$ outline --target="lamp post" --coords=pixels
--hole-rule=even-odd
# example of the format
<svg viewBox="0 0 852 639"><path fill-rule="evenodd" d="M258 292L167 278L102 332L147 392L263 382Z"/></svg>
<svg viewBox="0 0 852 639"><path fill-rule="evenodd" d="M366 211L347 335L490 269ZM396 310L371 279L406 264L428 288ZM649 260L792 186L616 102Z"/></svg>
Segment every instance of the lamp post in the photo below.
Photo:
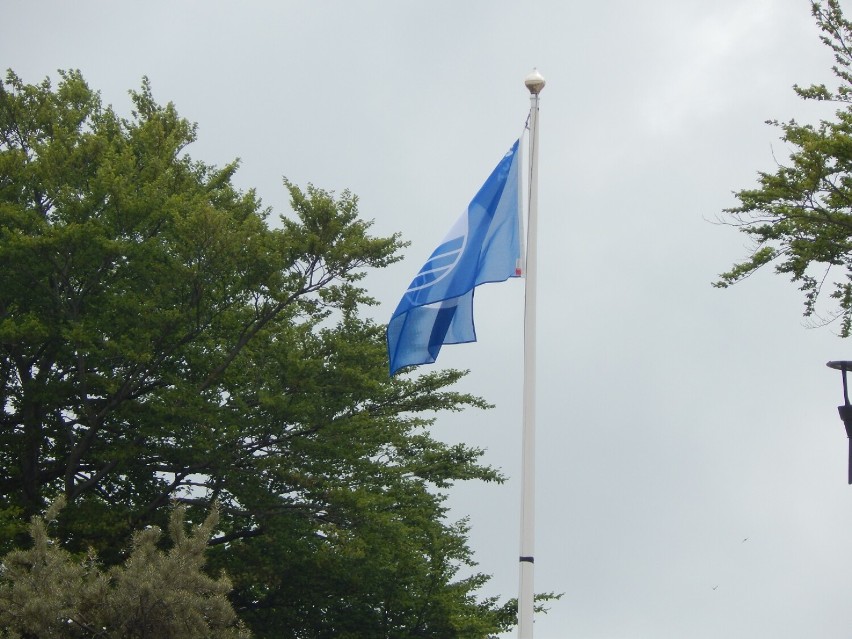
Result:
<svg viewBox="0 0 852 639"><path fill-rule="evenodd" d="M849 399L847 379L847 371L852 370L852 361L829 361L827 366L836 370L840 370L842 375L844 404L838 407L839 414L844 424L849 442L849 456L848 483L852 486L852 406Z"/></svg>

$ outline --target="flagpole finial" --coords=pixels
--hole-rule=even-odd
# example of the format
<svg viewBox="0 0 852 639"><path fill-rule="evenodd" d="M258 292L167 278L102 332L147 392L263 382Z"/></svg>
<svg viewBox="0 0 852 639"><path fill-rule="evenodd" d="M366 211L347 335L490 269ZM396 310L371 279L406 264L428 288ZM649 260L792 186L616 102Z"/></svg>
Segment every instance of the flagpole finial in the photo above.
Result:
<svg viewBox="0 0 852 639"><path fill-rule="evenodd" d="M526 77L524 82L530 93L534 95L538 95L544 87L546 83L542 75L534 68L532 72Z"/></svg>

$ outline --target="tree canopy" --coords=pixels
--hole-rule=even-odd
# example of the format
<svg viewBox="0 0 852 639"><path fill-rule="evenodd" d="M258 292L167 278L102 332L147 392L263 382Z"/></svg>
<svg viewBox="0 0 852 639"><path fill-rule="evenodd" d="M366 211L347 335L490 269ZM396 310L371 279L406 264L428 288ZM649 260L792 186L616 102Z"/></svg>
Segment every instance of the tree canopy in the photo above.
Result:
<svg viewBox="0 0 852 639"><path fill-rule="evenodd" d="M188 534L184 529L184 508L174 508L169 524L172 547L166 552L157 547L162 535L159 528L151 527L134 534L128 559L124 564L103 571L94 555L78 562L48 535L48 527L64 504L61 496L43 517L33 517L29 529L33 544L29 549L12 551L4 558L0 578L0 637L14 639L25 637L72 637L82 639L140 639L144 637L163 639L246 639L250 636L239 622L227 596L232 586L226 577L212 578L203 572L206 546L219 518L215 508L205 521Z"/></svg>
<svg viewBox="0 0 852 639"><path fill-rule="evenodd" d="M56 539L75 557L93 551L106 566L122 564L134 530L167 524L171 503L183 504L188 522L202 522L215 501L220 515L209 542L208 567L214 576L224 570L233 584L230 601L248 628L258 637L484 637L512 625L512 606L476 596L487 577L473 572L465 522L448 522L444 491L458 480L501 481L499 472L481 463L482 450L433 440L427 429L437 411L487 407L482 399L451 390L461 371L440 371L413 377L388 377L383 328L360 315L373 302L360 282L368 271L399 260L400 237L375 237L359 214L357 196L285 182L294 210L274 223L254 191L242 192L231 183L239 162L221 168L191 159L186 150L198 132L171 104L157 104L147 78L132 95L132 115L121 118L76 71L60 72L59 83L27 84L9 70L0 93L0 553L28 546L27 523L60 494L67 502L57 522Z"/></svg>
<svg viewBox="0 0 852 639"><path fill-rule="evenodd" d="M753 239L753 248L748 258L722 274L716 286L725 287L744 279L763 266L773 264L776 273L787 275L804 291L804 314L821 322L840 321L840 336L848 337L852 329L852 23L845 19L838 0L824 0L811 2L813 16L822 32L821 39L834 53L835 65L831 68L840 84L833 91L822 84L793 88L805 100L826 101L840 104L833 120L821 120L818 125L800 124L795 120L768 122L781 130L783 139L792 149L788 160L782 162L774 173L759 172L759 187L736 192L740 205L726 211L727 222L737 226ZM827 296L830 305L818 307L818 301Z"/></svg>

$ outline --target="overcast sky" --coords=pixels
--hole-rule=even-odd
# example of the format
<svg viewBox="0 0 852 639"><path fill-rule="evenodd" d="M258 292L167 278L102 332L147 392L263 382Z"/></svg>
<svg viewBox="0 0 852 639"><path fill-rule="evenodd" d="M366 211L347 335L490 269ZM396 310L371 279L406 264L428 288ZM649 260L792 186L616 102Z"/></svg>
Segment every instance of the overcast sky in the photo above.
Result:
<svg viewBox="0 0 852 639"><path fill-rule="evenodd" d="M840 374L824 366L831 359L852 359L850 344L836 336L837 327L808 328L801 316L802 300L796 287L768 270L727 291L711 288L711 281L747 252L746 236L713 221L736 202L731 191L754 186L757 170L771 170L790 152L765 119L814 121L830 112L799 100L790 87L830 80L831 52L820 43L806 0L682 0L346 2L234 1L61 2L5 0L0 61L32 83L74 67L123 115L131 110L127 92L149 76L157 100L174 102L182 115L199 123L199 141L188 150L194 158L220 165L240 156L239 186L253 187L278 214L290 210L281 179L359 194L361 212L381 235L399 231L411 242L404 261L366 278L366 287L381 303L372 316L385 323L407 284L520 132L530 104L522 79L536 66L548 81L541 97L538 422L536 590L565 593L536 624L537 639L755 639L848 639L852 625L852 487L846 485L847 440L835 407L842 401ZM505 485L464 485L452 491L453 516L470 515L471 541L482 571L494 576L485 594L517 595L523 282L484 286L476 293L477 344L444 348L437 365L472 370L460 388L492 400L496 409L440 418L437 436L487 448L486 460L511 477Z"/></svg>

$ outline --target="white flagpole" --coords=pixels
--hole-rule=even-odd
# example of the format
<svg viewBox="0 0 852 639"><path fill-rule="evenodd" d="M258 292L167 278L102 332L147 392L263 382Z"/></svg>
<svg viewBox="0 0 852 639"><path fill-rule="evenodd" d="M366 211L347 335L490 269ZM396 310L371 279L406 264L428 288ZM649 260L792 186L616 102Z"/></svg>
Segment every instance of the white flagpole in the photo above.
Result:
<svg viewBox="0 0 852 639"><path fill-rule="evenodd" d="M538 129L539 95L545 84L545 80L536 69L524 79L531 96L530 129L528 231L527 239L524 324L524 379L523 402L522 471L520 554L520 582L518 604L518 627L520 639L533 639L534 595L533 579L534 571L535 468L535 388L536 366L536 287L538 147Z"/></svg>

